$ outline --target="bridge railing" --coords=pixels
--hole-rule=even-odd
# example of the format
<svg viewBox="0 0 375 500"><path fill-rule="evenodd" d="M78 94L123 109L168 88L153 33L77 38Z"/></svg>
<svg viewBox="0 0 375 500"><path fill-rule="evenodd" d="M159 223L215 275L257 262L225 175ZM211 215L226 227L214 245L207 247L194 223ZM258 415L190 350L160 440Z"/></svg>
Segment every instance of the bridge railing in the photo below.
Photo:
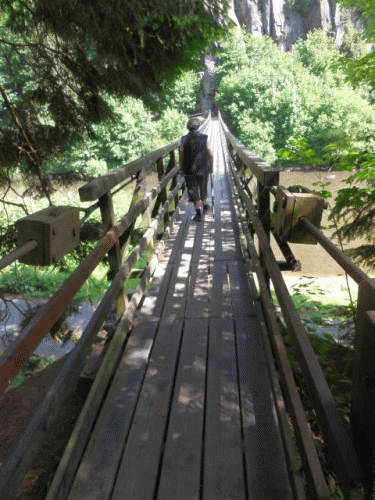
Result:
<svg viewBox="0 0 375 500"><path fill-rule="evenodd" d="M340 486L346 499L363 498L363 483L372 481L372 470L364 478L363 466L369 458L369 440L372 436L374 427L370 423L371 410L374 406L374 363L370 362L367 350L367 363L363 363L363 351L374 346L374 328L375 312L363 314L367 310L375 310L375 289L374 280L368 280L367 276L352 263L349 265L354 269L360 282L360 293L357 323L357 335L361 340L356 342L356 355L354 381L354 394L352 406L352 416L356 418L356 427L362 429L362 435L358 430L350 435L346 428L310 342L309 337L295 308L270 244L269 214L270 204L269 200L261 202L258 189L258 198L255 203L252 191L248 185L253 178L243 173L249 170L260 180L265 199L270 190L264 188L278 182L278 174L272 171L270 167L244 148L233 136L222 121L222 140L229 146L227 162L230 167L229 176L237 203L237 215L243 231L244 249L249 258L249 271L256 274L261 304L279 374L283 393L292 422L307 484L307 498L329 498L328 489L311 434L279 327L275 311L275 305L271 297L268 279L271 279L287 329L292 336L294 347L325 442ZM254 233L259 243L259 255L254 243ZM363 335L363 330L371 325L370 335ZM363 376L367 377L367 385L372 388L366 392ZM367 437L367 445L359 458L360 450ZM367 406L364 413L367 427L363 426L363 406ZM373 401L365 405L365 395ZM364 300L364 296L372 298Z"/></svg>
<svg viewBox="0 0 375 500"><path fill-rule="evenodd" d="M93 205L85 210L84 221L95 209L100 209L105 233L96 246L48 301L30 321L15 340L0 357L0 395L7 389L11 381L22 368L39 343L54 325L78 291L102 260L108 255L110 284L74 349L68 355L59 373L0 472L0 498L4 500L16 498L19 487L27 471L37 456L56 416L66 400L75 390L85 362L109 313L115 304L121 318L114 334L106 346L102 356L100 366L81 416L81 428L75 442L73 455L77 461L82 452L102 397L118 360L131 325L132 319L155 269L161 252L169 235L175 217L179 211L178 205L184 186L184 179L178 176L179 168L176 153L180 145L180 139L170 144L89 183L79 189L81 201L95 201ZM113 196L129 184L135 178L136 183L129 210L120 220L116 221L114 215ZM143 271L139 285L128 302L125 283L139 257L146 252L148 267ZM132 235L138 217L143 217L145 230L140 240L125 261L123 255ZM156 163L159 182L149 190L146 185L145 170ZM61 484L67 484L67 479L74 469L75 464L73 459L59 469L65 477ZM203 130L208 124L207 119L202 126ZM58 489L56 498L62 493ZM163 165L167 157L169 163Z"/></svg>
<svg viewBox="0 0 375 500"><path fill-rule="evenodd" d="M269 165L263 160L245 147L229 130L223 120L219 112L219 119L226 138L226 143L236 170L238 176L242 181L246 191L253 199L256 199L258 213L268 238L270 237L271 225L270 196L271 190L269 189L279 184L279 170ZM268 281L268 272L264 264L263 250L259 247L261 264L266 277L266 281Z"/></svg>

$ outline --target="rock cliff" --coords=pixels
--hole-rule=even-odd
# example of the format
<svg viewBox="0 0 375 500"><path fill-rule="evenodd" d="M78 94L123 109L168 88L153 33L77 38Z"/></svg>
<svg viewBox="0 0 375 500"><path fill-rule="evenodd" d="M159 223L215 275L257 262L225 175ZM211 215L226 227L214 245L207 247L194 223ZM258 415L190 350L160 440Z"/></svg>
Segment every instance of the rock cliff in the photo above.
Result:
<svg viewBox="0 0 375 500"><path fill-rule="evenodd" d="M258 36L268 35L276 42L282 51L288 51L299 37L306 38L307 33L315 29L321 29L334 35L337 49L341 47L346 28L347 21L351 20L357 29L361 26L359 17L355 12L343 9L332 0L231 0L231 18L248 32Z"/></svg>

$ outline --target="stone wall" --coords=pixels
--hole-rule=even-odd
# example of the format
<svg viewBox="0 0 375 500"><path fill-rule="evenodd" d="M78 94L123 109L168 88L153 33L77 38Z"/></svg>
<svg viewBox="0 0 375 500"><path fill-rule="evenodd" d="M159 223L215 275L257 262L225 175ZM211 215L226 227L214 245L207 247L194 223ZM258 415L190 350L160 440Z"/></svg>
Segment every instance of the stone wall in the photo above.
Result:
<svg viewBox="0 0 375 500"><path fill-rule="evenodd" d="M257 36L269 35L276 42L282 51L289 51L298 38L306 38L307 33L315 29L320 29L334 34L336 47L340 49L345 33L345 23L349 18L357 28L361 27L359 16L355 12L342 9L332 0L305 0L293 1L294 5L299 4L299 8L290 8L291 0L232 0L232 17L239 26L245 27L246 31Z"/></svg>

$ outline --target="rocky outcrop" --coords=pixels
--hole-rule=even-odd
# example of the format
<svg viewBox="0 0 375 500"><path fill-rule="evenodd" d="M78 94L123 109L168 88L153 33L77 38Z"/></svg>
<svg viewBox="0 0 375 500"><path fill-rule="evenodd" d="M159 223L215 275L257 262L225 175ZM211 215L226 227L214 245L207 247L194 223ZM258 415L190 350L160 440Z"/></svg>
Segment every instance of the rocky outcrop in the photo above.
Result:
<svg viewBox="0 0 375 500"><path fill-rule="evenodd" d="M306 38L307 33L317 28L334 34L337 49L341 47L346 28L346 23L350 19L358 29L361 25L359 17L354 11L344 10L332 0L231 0L232 17L239 26L245 27L246 31L260 37L266 35L270 36L278 45L282 51L290 50L298 38Z"/></svg>

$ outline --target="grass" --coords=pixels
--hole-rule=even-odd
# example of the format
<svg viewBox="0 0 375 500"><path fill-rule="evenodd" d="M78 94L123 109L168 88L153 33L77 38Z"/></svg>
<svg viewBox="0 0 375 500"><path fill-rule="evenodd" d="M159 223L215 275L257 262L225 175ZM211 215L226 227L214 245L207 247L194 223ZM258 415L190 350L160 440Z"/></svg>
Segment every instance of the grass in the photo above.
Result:
<svg viewBox="0 0 375 500"><path fill-rule="evenodd" d="M337 406L349 431L352 388L352 372L354 356L353 344L354 340L354 329L353 312L351 300L355 301L357 297L357 287L354 282L350 280L350 295L344 277L323 277L316 278L287 276L285 279L294 304L309 335L310 341ZM304 376L294 349L292 336L281 320L280 325L289 360L309 424L316 449L326 477L332 488L329 498L333 500L343 500L343 495L334 480L335 474L329 458L330 455L323 440L321 431ZM274 302L278 302L273 291Z"/></svg>
<svg viewBox="0 0 375 500"><path fill-rule="evenodd" d="M349 280L349 290L345 277L301 277L293 278L288 275L285 279L294 304L308 333L317 335L323 338L328 334L335 339L333 340L349 347L353 346L354 336L354 314L356 303L358 289L356 284L351 280Z"/></svg>
<svg viewBox="0 0 375 500"><path fill-rule="evenodd" d="M24 381L27 377L35 373L44 369L55 361L55 359L43 356L32 354L21 371L17 374L15 378L12 380L11 387L19 387Z"/></svg>

